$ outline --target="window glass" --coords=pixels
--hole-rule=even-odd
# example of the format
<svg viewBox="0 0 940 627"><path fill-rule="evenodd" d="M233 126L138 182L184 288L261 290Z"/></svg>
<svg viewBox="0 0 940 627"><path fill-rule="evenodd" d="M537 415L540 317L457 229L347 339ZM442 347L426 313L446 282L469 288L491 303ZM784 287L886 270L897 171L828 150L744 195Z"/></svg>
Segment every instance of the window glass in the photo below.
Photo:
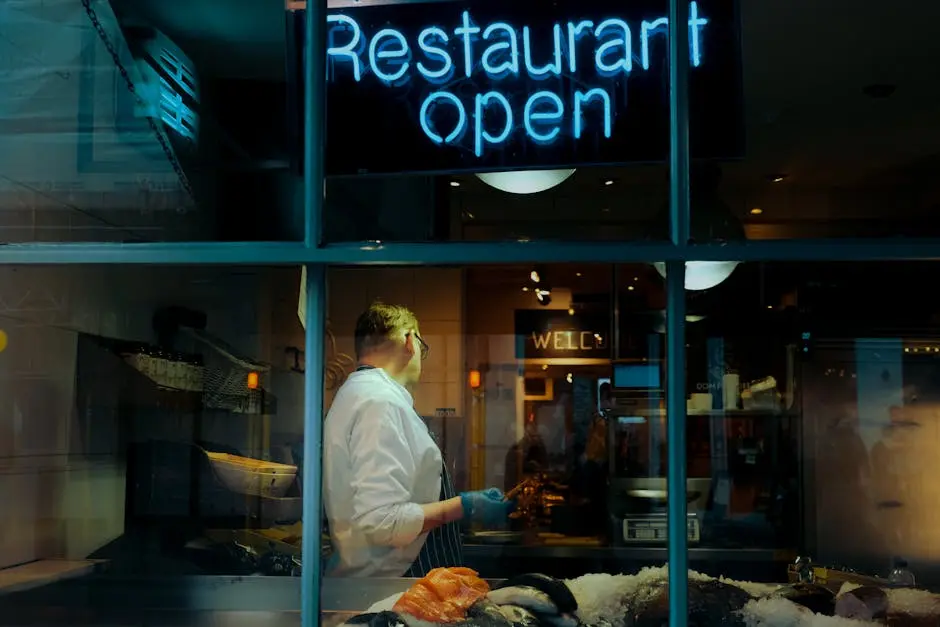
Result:
<svg viewBox="0 0 940 627"><path fill-rule="evenodd" d="M300 607L299 585L264 582L299 575L303 433L304 329L296 315L301 273L298 268L79 266L7 266L0 268L0 491L4 502L0 540L0 601L5 616L15 609L27 624L70 624L76 613L89 612L95 624L141 617L140 611L198 609L288 610ZM252 590L233 606L232 596L221 599L201 576L250 576ZM225 585L222 594L239 596L237 585Z"/></svg>
<svg viewBox="0 0 940 627"><path fill-rule="evenodd" d="M461 267L333 268L328 273L328 342L326 360L324 444L324 501L331 546L321 595L326 621L372 609L390 609L414 580L397 579L403 575L420 575L433 566L467 566L489 581L535 572L564 580L594 573L635 573L651 565L661 569L668 559L665 532L666 455L664 290L662 277L651 264L622 266L552 264L544 266L506 265ZM421 508L413 525L407 518L414 503L432 504L454 493L466 495L453 515L459 524L421 539ZM499 495L490 503L480 491L499 490L517 506L508 518ZM370 335L384 319L395 321L391 342ZM593 585L588 577L568 584L583 595ZM689 526L698 535L697 517ZM404 518L400 525L384 516ZM389 548L396 534L399 548Z"/></svg>
<svg viewBox="0 0 940 627"><path fill-rule="evenodd" d="M487 2L374 3L333 5L328 16L326 190L323 224L326 241L638 240L664 238L667 234L669 130L666 6L658 1L617 5L560 0L548 14L539 2L524 0L498 6ZM707 104L710 125L696 129L696 157L738 159L743 149L737 19L731 2L696 1L689 23L690 57L699 78L693 88ZM294 31L301 37L305 2L293 2Z"/></svg>
<svg viewBox="0 0 940 627"><path fill-rule="evenodd" d="M727 280L705 291L687 286L689 475L709 478L718 489L705 509L704 544L734 550L765 548L810 557L817 566L833 569L818 580L865 582L859 576L887 577L904 562L922 587L937 586L936 545L931 521L939 499L930 479L936 439L937 355L936 298L919 287L914 277L927 276L936 269L932 262L889 263L742 263ZM902 605L889 611L921 614L927 610Z"/></svg>
<svg viewBox="0 0 940 627"><path fill-rule="evenodd" d="M356 423L355 398L387 409L392 400L372 401L386 390L406 394L386 380L388 364L421 365L420 379L401 403L414 433L430 432L431 467L443 463L457 493L495 487L516 497L518 517L461 521L462 563L489 580L536 572L562 579L582 605L579 616L590 620L599 600L630 601L631 617L661 617L666 607L661 584L668 548L655 534L662 528L667 416L663 407L664 293L660 265L477 266L464 268L335 268L329 272L329 335L324 491L331 547L322 592L326 621L379 609L422 615L430 606L409 605L415 581L396 579L396 572L419 574L447 555L424 553L424 542L359 569L387 563L389 571L355 572L355 550L384 551L376 541L349 542L354 533L375 534L381 525L362 527L356 514L341 508L391 476L404 476L413 451L396 439L358 459L376 469L380 457L390 465L388 473L356 474L343 458L351 442L370 437L364 430L350 440L335 425ZM937 585L929 520L936 503L929 483L935 343L935 299L904 277L927 275L930 263L748 263L733 268L690 264L687 287L687 445L689 544L690 600L720 588L722 597L692 604L692 617L741 611L754 624L773 624L773 615L823 621L804 612L855 617L883 613L899 625L935 620L933 595L892 589L912 581L927 591ZM358 342L365 357L356 358L356 318L374 302L370 324L390 310L408 322L395 343ZM888 590L876 593L835 597L846 581ZM430 502L440 497L439 471L431 470ZM611 352L597 344L598 328L608 328ZM511 592L496 592L489 599L519 601ZM370 422L378 433L397 420ZM347 577L360 574L353 599ZM388 304L405 304L414 319ZM624 573L623 578L597 578L604 573ZM880 597L887 610L867 604Z"/></svg>
<svg viewBox="0 0 940 627"><path fill-rule="evenodd" d="M0 92L0 243L298 240L303 236L302 181L290 158L283 6L245 7L236 20L229 11L210 7L200 16L165 10L157 3L93 0L89 2L7 3L2 24L4 51L0 58L4 87ZM242 45L248 27L258 47ZM213 30L192 24L216 24Z"/></svg>
<svg viewBox="0 0 940 627"><path fill-rule="evenodd" d="M937 237L937 188L933 174L940 140L935 123L935 88L929 59L937 57L938 43L930 25L938 9L934 6L872 4L844 13L838 5L741 3L743 86L743 117L746 127L746 153L741 160L703 160L692 167L692 238L698 241L743 238L758 240L830 238ZM708 96L695 91L698 74L691 68L690 129L694 157L696 129L710 126ZM910 27L900 30L884 28L904 15L917 15ZM846 25L834 35L828 25L836 23ZM865 42L878 40L877 52Z"/></svg>

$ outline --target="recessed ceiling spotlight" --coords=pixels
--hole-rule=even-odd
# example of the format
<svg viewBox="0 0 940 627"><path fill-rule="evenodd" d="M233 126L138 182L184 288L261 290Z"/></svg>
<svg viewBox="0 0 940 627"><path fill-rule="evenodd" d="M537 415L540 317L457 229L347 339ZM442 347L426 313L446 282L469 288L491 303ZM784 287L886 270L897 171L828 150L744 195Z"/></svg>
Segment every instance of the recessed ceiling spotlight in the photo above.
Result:
<svg viewBox="0 0 940 627"><path fill-rule="evenodd" d="M771 182L776 183L780 183L788 178L788 174L777 173L779 174L771 174L766 177Z"/></svg>
<svg viewBox="0 0 940 627"><path fill-rule="evenodd" d="M451 180L450 182L450 186L455 188L460 187L461 183L460 182L455 180Z"/></svg>
<svg viewBox="0 0 940 627"><path fill-rule="evenodd" d="M576 277L581 277L582 275L582 273L580 272L576 272Z"/></svg>
<svg viewBox="0 0 940 627"><path fill-rule="evenodd" d="M750 210L750 214L753 215L759 215L763 213L763 209L756 207Z"/></svg>
<svg viewBox="0 0 940 627"><path fill-rule="evenodd" d="M612 179L608 179L604 181L604 185L607 186L611 186L613 185L615 181Z"/></svg>

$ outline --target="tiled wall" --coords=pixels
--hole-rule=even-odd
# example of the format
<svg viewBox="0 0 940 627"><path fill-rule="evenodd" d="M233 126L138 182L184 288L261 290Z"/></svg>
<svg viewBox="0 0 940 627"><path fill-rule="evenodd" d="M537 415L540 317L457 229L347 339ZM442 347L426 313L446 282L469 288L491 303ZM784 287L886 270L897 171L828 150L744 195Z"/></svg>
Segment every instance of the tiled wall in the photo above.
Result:
<svg viewBox="0 0 940 627"><path fill-rule="evenodd" d="M353 369L355 356L353 336L356 319L374 299L407 306L415 313L419 321L422 336L431 348L428 359L423 365L421 382L414 392L416 409L423 416L434 416L438 409L454 409L459 417L464 411L463 314L463 288L462 271L455 269L425 268L393 268L361 269L331 269L328 275L328 319L336 348L331 355L328 341L327 364L347 374ZM326 394L327 407L331 401L333 391L327 385Z"/></svg>
<svg viewBox="0 0 940 627"><path fill-rule="evenodd" d="M0 357L0 504L0 567L37 559L57 557L81 558L123 532L124 474L109 454L87 456L77 432L75 386L77 331L152 343L151 317L156 307L171 305L191 306L208 314L208 331L248 356L271 362L280 372L266 382L279 397L279 414L272 419L272 448L290 437L300 438L303 406L295 394L299 386L302 402L302 378L284 373L284 346L303 345L303 334L295 315L299 271L290 268L271 271L232 268L62 267L0 267L0 327L8 338ZM235 428L217 416L218 424L206 426L220 438Z"/></svg>

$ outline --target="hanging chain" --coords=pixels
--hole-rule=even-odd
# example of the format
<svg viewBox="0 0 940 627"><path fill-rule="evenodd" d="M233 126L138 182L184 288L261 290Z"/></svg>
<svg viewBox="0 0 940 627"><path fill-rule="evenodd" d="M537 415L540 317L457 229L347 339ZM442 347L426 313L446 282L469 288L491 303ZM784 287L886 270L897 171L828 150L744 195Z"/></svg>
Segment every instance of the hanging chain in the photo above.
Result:
<svg viewBox="0 0 940 627"><path fill-rule="evenodd" d="M107 50L125 83L128 90L145 110L148 104L137 91L131 77L121 61L119 54L112 43L91 4L92 0L80 0L94 28ZM191 200L195 202L195 197L190 183L165 135L162 131L153 117L146 116L149 125L178 178L180 183Z"/></svg>

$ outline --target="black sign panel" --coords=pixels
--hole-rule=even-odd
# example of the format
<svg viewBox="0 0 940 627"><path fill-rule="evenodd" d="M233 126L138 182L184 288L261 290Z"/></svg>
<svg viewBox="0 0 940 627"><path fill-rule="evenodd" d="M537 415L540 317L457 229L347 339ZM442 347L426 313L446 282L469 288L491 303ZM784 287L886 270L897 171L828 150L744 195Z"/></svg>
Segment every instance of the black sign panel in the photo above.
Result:
<svg viewBox="0 0 940 627"><path fill-rule="evenodd" d="M369 3L329 11L327 30L327 174L345 174L514 169L586 164L662 161L668 157L669 114L668 110L667 3L663 0L472 0L460 2ZM694 0L689 3L691 150L696 158L735 158L743 155L743 133L739 33L735 0ZM303 20L303 11L295 13L294 20Z"/></svg>
<svg viewBox="0 0 940 627"><path fill-rule="evenodd" d="M601 315L570 315L564 310L515 310L516 358L533 359L545 358L576 359L596 358L610 359L609 326L609 318Z"/></svg>

